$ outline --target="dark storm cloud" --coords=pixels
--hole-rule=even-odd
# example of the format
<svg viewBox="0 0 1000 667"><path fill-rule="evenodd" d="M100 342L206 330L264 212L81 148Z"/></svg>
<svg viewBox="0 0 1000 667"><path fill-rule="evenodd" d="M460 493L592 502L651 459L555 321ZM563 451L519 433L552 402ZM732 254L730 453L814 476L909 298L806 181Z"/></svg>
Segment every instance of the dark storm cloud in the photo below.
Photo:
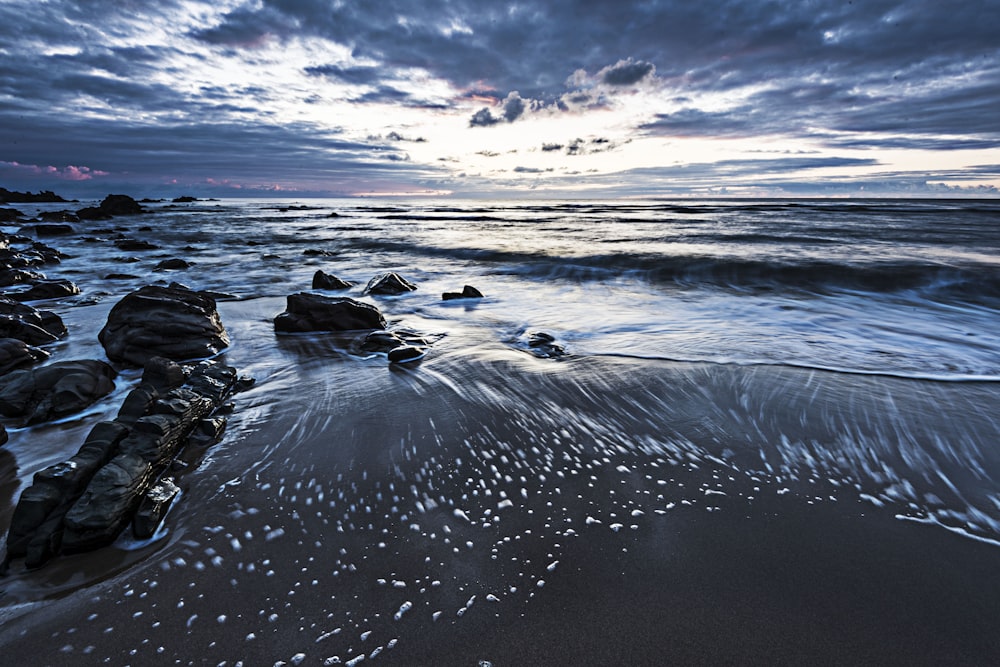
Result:
<svg viewBox="0 0 1000 667"><path fill-rule="evenodd" d="M306 73L318 76L329 76L349 84L366 85L376 83L384 78L386 74L384 69L368 66L343 67L335 65L321 65L305 67Z"/></svg>
<svg viewBox="0 0 1000 667"><path fill-rule="evenodd" d="M601 82L614 86L632 85L639 82L654 72L655 67L652 63L643 61L634 61L630 58L625 60L620 60L614 65L606 67L598 72L597 77Z"/></svg>

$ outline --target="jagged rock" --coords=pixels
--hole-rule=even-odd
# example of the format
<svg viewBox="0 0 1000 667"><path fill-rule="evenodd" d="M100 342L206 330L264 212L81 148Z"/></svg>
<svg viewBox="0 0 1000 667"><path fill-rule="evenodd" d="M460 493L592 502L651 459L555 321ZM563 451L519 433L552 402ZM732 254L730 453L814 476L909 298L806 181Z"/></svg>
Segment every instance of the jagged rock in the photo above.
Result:
<svg viewBox="0 0 1000 667"><path fill-rule="evenodd" d="M62 547L68 554L100 547L111 543L130 520L141 499L142 494L152 481L153 466L141 456L131 453L120 453L97 472L84 492L65 515Z"/></svg>
<svg viewBox="0 0 1000 667"><path fill-rule="evenodd" d="M462 292L447 292L442 294L442 300L449 300L471 298L483 298L483 294L476 288L468 285L465 285Z"/></svg>
<svg viewBox="0 0 1000 667"><path fill-rule="evenodd" d="M190 267L191 263L185 260L178 258L169 258L158 263L154 270L156 271L169 270L182 270Z"/></svg>
<svg viewBox="0 0 1000 667"><path fill-rule="evenodd" d="M36 347L29 345L23 341L16 338L0 338L0 376L19 369L27 368L43 361L49 357L49 353ZM4 319L0 317L0 323Z"/></svg>
<svg viewBox="0 0 1000 667"><path fill-rule="evenodd" d="M323 249L319 249L311 248L303 251L303 256L320 256L324 257L333 256L337 253Z"/></svg>
<svg viewBox="0 0 1000 667"><path fill-rule="evenodd" d="M6 287L20 284L31 283L47 279L44 274L38 272L21 269L5 269L0 272L0 287Z"/></svg>
<svg viewBox="0 0 1000 667"><path fill-rule="evenodd" d="M408 345L426 347L430 343L417 334L403 330L391 331L374 331L365 336L360 343L352 345L355 351L361 353L386 353L398 347Z"/></svg>
<svg viewBox="0 0 1000 667"><path fill-rule="evenodd" d="M403 345L395 348L389 351L387 356L390 363L405 363L414 362L424 357L426 350L425 348L407 345Z"/></svg>
<svg viewBox="0 0 1000 667"><path fill-rule="evenodd" d="M565 349L560 345L555 342L555 337L545 332L533 332L528 335L527 339L528 351L534 355L541 358L558 358L566 355Z"/></svg>
<svg viewBox="0 0 1000 667"><path fill-rule="evenodd" d="M312 284L312 289L331 290L341 290L350 288L354 283L342 280L333 275L327 274L321 270L317 270L313 277Z"/></svg>
<svg viewBox="0 0 1000 667"><path fill-rule="evenodd" d="M416 290L417 287L402 277L398 273L392 272L389 272L377 275L370 280L365 289L365 294L394 295Z"/></svg>
<svg viewBox="0 0 1000 667"><path fill-rule="evenodd" d="M80 288L69 280L61 279L56 280L48 280L35 283L31 288L26 291L17 292L10 295L14 299L20 301L31 301L53 299L76 295L80 294Z"/></svg>
<svg viewBox="0 0 1000 667"><path fill-rule="evenodd" d="M0 222L4 223L9 222L14 222L23 217L23 213L15 209L9 208L0 208Z"/></svg>
<svg viewBox="0 0 1000 667"><path fill-rule="evenodd" d="M203 448L216 443L222 438L227 424L226 418L222 417L215 417L201 420L188 438L188 447L199 448Z"/></svg>
<svg viewBox="0 0 1000 667"><path fill-rule="evenodd" d="M114 243L117 248L124 251L133 251L154 250L159 248L159 246L149 242L142 240L128 239L117 239Z"/></svg>
<svg viewBox="0 0 1000 667"><path fill-rule="evenodd" d="M92 360L60 361L40 368L14 371L5 376L3 385L0 389L0 413L7 417L18 418L27 425L60 418L82 410L113 390L116 373L112 367L102 361Z"/></svg>
<svg viewBox="0 0 1000 667"><path fill-rule="evenodd" d="M146 286L125 296L109 313L107 324L99 333L99 339L110 359L141 365L155 355L178 361L213 356L228 346L230 341L216 309L215 300L203 293L172 285L168 287Z"/></svg>
<svg viewBox="0 0 1000 667"><path fill-rule="evenodd" d="M374 306L345 297L330 297L307 293L288 295L286 311L278 315L273 322L277 332L341 331L385 329L386 323L380 311Z"/></svg>
<svg viewBox="0 0 1000 667"><path fill-rule="evenodd" d="M35 326L42 329L58 339L67 334L67 330L60 317L51 311L39 310L6 297L0 296L0 316L7 316ZM21 339L30 344L42 344L33 342L29 340ZM7 336L11 337L20 338L20 336Z"/></svg>
<svg viewBox="0 0 1000 667"><path fill-rule="evenodd" d="M167 358L161 357L150 357L145 363L141 383L151 386L161 393L165 393L184 384L188 376L183 367Z"/></svg>
<svg viewBox="0 0 1000 667"><path fill-rule="evenodd" d="M133 534L138 539L147 539L153 536L173 502L180 493L180 488L175 484L173 479L168 477L160 480L144 494L133 519Z"/></svg>

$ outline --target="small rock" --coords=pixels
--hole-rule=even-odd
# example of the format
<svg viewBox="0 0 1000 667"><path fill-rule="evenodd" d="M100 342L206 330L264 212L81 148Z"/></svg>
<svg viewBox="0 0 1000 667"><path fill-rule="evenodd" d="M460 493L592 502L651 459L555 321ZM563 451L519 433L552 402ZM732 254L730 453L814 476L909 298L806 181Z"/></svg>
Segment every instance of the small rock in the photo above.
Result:
<svg viewBox="0 0 1000 667"><path fill-rule="evenodd" d="M476 288L468 285L465 285L462 292L449 292L443 293L442 298L444 300L449 300L471 298L483 298L483 294Z"/></svg>
<svg viewBox="0 0 1000 667"><path fill-rule="evenodd" d="M147 539L153 536L173 502L180 493L180 489L171 477L163 478L145 493L133 518L133 534L138 539Z"/></svg>
<svg viewBox="0 0 1000 667"><path fill-rule="evenodd" d="M80 288L69 280L61 279L36 282L29 290L9 294L11 297L19 301L31 301L61 298L80 294Z"/></svg>
<svg viewBox="0 0 1000 667"><path fill-rule="evenodd" d="M119 239L115 241L115 246L119 249L125 251L135 251L154 250L159 248L159 246L149 242L141 240L129 239Z"/></svg>
<svg viewBox="0 0 1000 667"><path fill-rule="evenodd" d="M39 348L27 344L21 340L14 338L0 338L0 376L19 369L30 367L45 360L49 357L49 353Z"/></svg>
<svg viewBox="0 0 1000 667"><path fill-rule="evenodd" d="M424 357L427 349L414 346L404 345L394 348L388 352L388 360L392 363L406 363L418 361Z"/></svg>
<svg viewBox="0 0 1000 667"><path fill-rule="evenodd" d="M335 276L326 273L321 270L317 270L313 277L312 284L312 289L330 290L331 291L348 289L354 284L340 279Z"/></svg>
<svg viewBox="0 0 1000 667"><path fill-rule="evenodd" d="M416 290L416 286L405 279L395 272L389 272L377 275L370 280L365 289L366 294L394 295Z"/></svg>
<svg viewBox="0 0 1000 667"><path fill-rule="evenodd" d="M154 270L156 271L169 270L182 270L190 267L191 263L179 258L169 258L158 263Z"/></svg>
<svg viewBox="0 0 1000 667"><path fill-rule="evenodd" d="M343 331L385 329L386 323L380 311L374 306L345 297L330 297L302 292L288 296L286 311L278 315L274 321L276 331L288 333L318 331Z"/></svg>

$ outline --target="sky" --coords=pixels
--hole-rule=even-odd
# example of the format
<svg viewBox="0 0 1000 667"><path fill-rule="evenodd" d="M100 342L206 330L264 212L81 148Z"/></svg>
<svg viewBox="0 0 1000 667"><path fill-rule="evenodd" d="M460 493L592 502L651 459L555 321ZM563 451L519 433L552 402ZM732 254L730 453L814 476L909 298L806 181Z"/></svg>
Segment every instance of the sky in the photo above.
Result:
<svg viewBox="0 0 1000 667"><path fill-rule="evenodd" d="M0 0L0 187L86 197L118 192L140 196L398 196L524 198L771 196L999 196L1000 177L1000 0L657 0L489 2L478 0L379 1L319 0Z"/></svg>

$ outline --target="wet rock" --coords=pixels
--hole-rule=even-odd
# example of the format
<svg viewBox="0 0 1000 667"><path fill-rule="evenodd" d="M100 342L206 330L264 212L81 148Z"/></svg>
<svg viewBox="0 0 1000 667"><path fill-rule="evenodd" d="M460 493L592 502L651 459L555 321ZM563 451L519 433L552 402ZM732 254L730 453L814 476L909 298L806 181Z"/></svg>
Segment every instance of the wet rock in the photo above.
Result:
<svg viewBox="0 0 1000 667"><path fill-rule="evenodd" d="M0 271L0 287L6 287L21 284L29 284L47 279L44 274L38 272L21 269L6 269Z"/></svg>
<svg viewBox="0 0 1000 667"><path fill-rule="evenodd" d="M365 294L394 295L416 290L416 286L405 279L397 273L393 272L389 272L377 275L370 280L365 289Z"/></svg>
<svg viewBox="0 0 1000 667"><path fill-rule="evenodd" d="M565 349L560 345L555 342L555 337L545 332L530 332L527 337L527 344L530 352L534 355L541 358L558 358L566 355Z"/></svg>
<svg viewBox="0 0 1000 667"><path fill-rule="evenodd" d="M483 294L476 288L468 285L465 285L462 292L447 292L442 294L442 299L445 300L463 299L470 298L483 298Z"/></svg>
<svg viewBox="0 0 1000 667"><path fill-rule="evenodd" d="M8 440L8 435L6 429L3 424L0 424L0 445L5 444Z"/></svg>
<svg viewBox="0 0 1000 667"><path fill-rule="evenodd" d="M0 376L16 370L30 367L45 360L49 357L49 353L36 347L27 344L21 340L14 338L0 338Z"/></svg>
<svg viewBox="0 0 1000 667"><path fill-rule="evenodd" d="M129 280L138 279L139 277L135 275L130 274L116 273L112 273L104 276L104 280Z"/></svg>
<svg viewBox="0 0 1000 667"><path fill-rule="evenodd" d="M210 357L228 347L230 340L216 309L215 300L206 294L174 285L166 287L146 286L125 296L109 313L107 324L101 330L98 337L110 359L141 365L155 355L178 361Z"/></svg>
<svg viewBox="0 0 1000 667"><path fill-rule="evenodd" d="M29 290L13 293L9 296L19 301L31 301L61 298L80 294L80 288L69 280L61 279L36 282Z"/></svg>
<svg viewBox="0 0 1000 667"><path fill-rule="evenodd" d="M109 194L98 207L88 207L78 210L75 214L82 220L104 220L115 216L140 214L147 212L138 202L128 195Z"/></svg>
<svg viewBox="0 0 1000 667"><path fill-rule="evenodd" d="M49 211L41 212L38 217L44 222L63 222L72 223L79 222L79 218L73 212L66 210L62 210L60 211Z"/></svg>
<svg viewBox="0 0 1000 667"><path fill-rule="evenodd" d="M405 363L414 362L424 357L427 349L420 347L404 345L388 351L388 360L392 363Z"/></svg>
<svg viewBox="0 0 1000 667"><path fill-rule="evenodd" d="M185 195L177 197L172 200L173 203L188 203L197 202L198 200L197 198L192 196Z"/></svg>
<svg viewBox="0 0 1000 667"><path fill-rule="evenodd" d="M169 258L158 263L154 270L156 271L169 270L182 270L190 267L191 263L179 258Z"/></svg>
<svg viewBox="0 0 1000 667"><path fill-rule="evenodd" d="M8 316L33 325L42 329L58 339L67 334L67 329L59 316L50 311L36 309L26 304L20 303L0 295L0 316ZM30 344L39 344L28 340L24 340Z"/></svg>
<svg viewBox="0 0 1000 667"><path fill-rule="evenodd" d="M183 385L189 375L182 366L169 359L162 357L151 357L145 362L141 382L152 387L161 393L165 393Z"/></svg>
<svg viewBox="0 0 1000 667"><path fill-rule="evenodd" d="M46 224L37 224L21 228L18 232L20 234L32 234L36 236L52 236L67 235L75 233L75 229L70 224L58 224L50 223Z"/></svg>
<svg viewBox="0 0 1000 667"><path fill-rule="evenodd" d="M220 441L225 431L227 424L227 419L224 417L215 417L201 420L188 438L188 447L197 448L202 448L207 447Z"/></svg>
<svg viewBox="0 0 1000 667"><path fill-rule="evenodd" d="M317 270L313 277L312 284L312 289L331 290L343 290L351 287L353 283L339 279L335 276L326 273L321 270Z"/></svg>
<svg viewBox="0 0 1000 667"><path fill-rule="evenodd" d="M401 346L410 345L425 347L430 343L416 333L402 330L392 331L373 331L363 338L355 347L355 351L361 353L383 353L388 354L389 351Z"/></svg>
<svg viewBox="0 0 1000 667"><path fill-rule="evenodd" d="M143 240L125 238L123 239L117 239L114 243L118 249L129 252L136 251L154 250L159 249L159 246Z"/></svg>
<svg viewBox="0 0 1000 667"><path fill-rule="evenodd" d="M7 339L16 339L26 344L33 346L45 345L54 342L59 338L37 325L9 315L0 315L0 337Z"/></svg>
<svg viewBox="0 0 1000 667"><path fill-rule="evenodd" d="M132 522L134 536L138 539L147 539L153 536L173 502L180 493L180 488L175 484L173 479L168 477L160 480L144 494L139 505Z"/></svg>
<svg viewBox="0 0 1000 667"><path fill-rule="evenodd" d="M276 331L285 333L323 331L343 331L385 329L386 323L380 311L374 306L345 297L330 297L302 292L288 296L286 311L278 315L274 321Z"/></svg>
<svg viewBox="0 0 1000 667"><path fill-rule="evenodd" d="M303 256L320 256L324 257L333 256L337 253L328 250L311 248L303 251Z"/></svg>
<svg viewBox="0 0 1000 667"><path fill-rule="evenodd" d="M23 213L18 210L4 207L0 207L0 223L14 222L23 217Z"/></svg>
<svg viewBox="0 0 1000 667"><path fill-rule="evenodd" d="M60 418L77 412L89 406L113 390L116 373L112 367L102 361L92 360L76 360L57 362L40 368L14 371L5 376L0 392L0 415L20 419L23 424L28 425Z"/></svg>

